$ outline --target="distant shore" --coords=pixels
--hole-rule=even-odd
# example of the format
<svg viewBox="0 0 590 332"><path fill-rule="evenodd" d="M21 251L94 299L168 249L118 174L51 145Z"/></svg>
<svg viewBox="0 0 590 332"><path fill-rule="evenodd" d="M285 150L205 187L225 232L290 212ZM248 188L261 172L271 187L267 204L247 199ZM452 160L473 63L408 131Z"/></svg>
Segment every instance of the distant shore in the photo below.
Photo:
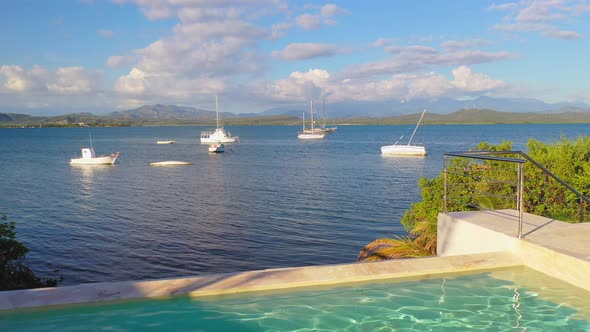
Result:
<svg viewBox="0 0 590 332"><path fill-rule="evenodd" d="M112 127L165 126L215 126L215 118L156 119L147 117L143 118L116 118L85 113L65 115L52 117L37 117L21 114L0 113L0 127L9 128L68 127ZM506 124L573 124L590 123L590 112L536 113L518 113L502 112L485 109L464 109L448 114L426 113L422 124L427 125ZM326 121L326 125L332 126L357 125L389 125L414 124L419 116L418 113L404 115L374 118L370 117L336 118ZM276 116L255 116L233 117L224 119L224 126L266 126L270 125L301 126L301 118L285 115ZM315 123L321 123L320 119Z"/></svg>

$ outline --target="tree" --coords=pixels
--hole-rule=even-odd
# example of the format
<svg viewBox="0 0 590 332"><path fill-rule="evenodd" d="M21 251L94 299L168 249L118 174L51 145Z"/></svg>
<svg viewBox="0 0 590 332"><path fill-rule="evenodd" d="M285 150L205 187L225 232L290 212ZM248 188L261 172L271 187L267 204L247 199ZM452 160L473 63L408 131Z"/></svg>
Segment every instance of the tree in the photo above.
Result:
<svg viewBox="0 0 590 332"><path fill-rule="evenodd" d="M56 286L61 281L56 279L43 279L36 277L32 270L19 261L25 257L29 250L28 248L16 239L15 222L10 222L6 216L0 217L0 290L10 290Z"/></svg>

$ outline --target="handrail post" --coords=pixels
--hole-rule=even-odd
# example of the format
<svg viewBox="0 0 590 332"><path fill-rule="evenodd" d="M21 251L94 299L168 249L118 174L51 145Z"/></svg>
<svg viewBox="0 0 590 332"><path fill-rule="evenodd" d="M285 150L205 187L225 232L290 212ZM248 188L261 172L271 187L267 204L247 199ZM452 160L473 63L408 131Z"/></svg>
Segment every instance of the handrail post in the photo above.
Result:
<svg viewBox="0 0 590 332"><path fill-rule="evenodd" d="M444 205L443 207L443 211L446 215L447 211L447 166L448 162L447 158L448 158L445 154L444 159L444 190L443 201Z"/></svg>
<svg viewBox="0 0 590 332"><path fill-rule="evenodd" d="M580 199L580 213L579 211L580 218L580 222L584 222L584 201L581 196Z"/></svg>
<svg viewBox="0 0 590 332"><path fill-rule="evenodd" d="M524 191L524 177L523 164L519 162L518 167L518 181L517 196L518 218L518 232L517 237L522 239L522 232L524 207L524 199L523 195Z"/></svg>

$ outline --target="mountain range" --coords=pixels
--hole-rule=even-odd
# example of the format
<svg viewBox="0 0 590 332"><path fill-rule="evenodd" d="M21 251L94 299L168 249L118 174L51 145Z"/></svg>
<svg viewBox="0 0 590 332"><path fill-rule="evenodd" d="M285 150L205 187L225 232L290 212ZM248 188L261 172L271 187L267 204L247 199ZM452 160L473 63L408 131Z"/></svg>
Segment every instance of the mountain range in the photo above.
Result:
<svg viewBox="0 0 590 332"><path fill-rule="evenodd" d="M521 98L495 98L482 96L472 100L457 100L448 98L430 99L420 99L408 101L366 102L354 102L326 104L326 112L330 118L363 117L385 117L419 112L424 109L431 113L447 114L462 109L489 109L502 112L527 113L553 113L590 111L590 105L579 102L546 103L537 99ZM282 108L278 107L264 111L259 115L288 115L301 117L303 109ZM317 111L321 111L321 107L316 107Z"/></svg>
<svg viewBox="0 0 590 332"><path fill-rule="evenodd" d="M418 100L403 102L376 102L340 103L326 104L325 109L330 122L339 123L402 123L415 121L415 114L424 109L429 110L424 123L498 123L569 122L590 122L590 106L583 103L560 103L550 104L534 99L505 99L486 97L480 97L474 100L462 101L448 99L426 100ZM0 113L0 125L69 125L81 123L100 125L210 125L215 123L216 113L212 111L183 106L157 104L144 106L124 111L117 111L102 115L96 115L89 113L79 113L54 116L34 116L12 113ZM273 124L299 124L303 113L309 110L286 107L270 109L260 113L239 113L221 112L220 116L226 124L240 125ZM315 110L322 115L325 107L321 106Z"/></svg>

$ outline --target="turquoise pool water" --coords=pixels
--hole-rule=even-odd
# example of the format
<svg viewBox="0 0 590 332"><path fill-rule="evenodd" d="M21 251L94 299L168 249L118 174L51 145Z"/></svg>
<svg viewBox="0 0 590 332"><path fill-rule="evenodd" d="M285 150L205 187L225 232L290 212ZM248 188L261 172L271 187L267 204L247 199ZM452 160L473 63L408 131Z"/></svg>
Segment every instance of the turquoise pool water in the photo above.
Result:
<svg viewBox="0 0 590 332"><path fill-rule="evenodd" d="M342 287L307 289L287 292L259 293L191 299L187 297L97 305L78 306L58 309L0 313L0 331L238 331L463 331L467 330L490 331L590 331L589 313L590 309L588 292L572 287L536 272L523 269L495 271L483 274L391 282L382 282L350 285Z"/></svg>

